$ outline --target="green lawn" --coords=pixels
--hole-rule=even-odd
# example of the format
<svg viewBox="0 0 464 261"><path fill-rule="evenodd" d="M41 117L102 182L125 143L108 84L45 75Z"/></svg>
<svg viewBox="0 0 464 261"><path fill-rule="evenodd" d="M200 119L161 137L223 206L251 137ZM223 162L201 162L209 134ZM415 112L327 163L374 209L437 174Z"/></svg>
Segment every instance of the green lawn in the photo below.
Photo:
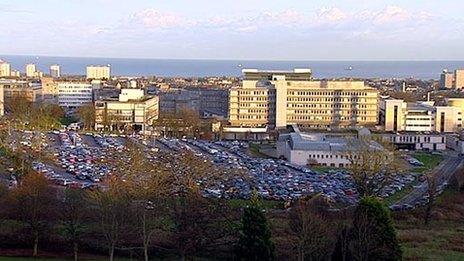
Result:
<svg viewBox="0 0 464 261"><path fill-rule="evenodd" d="M426 170L430 170L434 168L443 160L443 156L441 155L437 155L420 152L416 152L413 156L424 164L424 166L422 167L416 168L419 169Z"/></svg>

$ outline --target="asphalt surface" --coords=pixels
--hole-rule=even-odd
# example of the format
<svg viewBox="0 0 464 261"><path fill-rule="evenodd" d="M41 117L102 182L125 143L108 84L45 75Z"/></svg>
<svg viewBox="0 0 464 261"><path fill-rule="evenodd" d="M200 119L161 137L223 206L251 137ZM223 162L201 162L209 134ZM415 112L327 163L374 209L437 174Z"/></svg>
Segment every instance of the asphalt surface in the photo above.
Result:
<svg viewBox="0 0 464 261"><path fill-rule="evenodd" d="M449 181L456 170L457 169L464 164L464 157L448 156L434 169L434 172L437 176L438 182L437 186ZM414 206L419 200L427 194L428 186L427 181L424 181L417 186L413 191L392 205L402 205L406 204Z"/></svg>

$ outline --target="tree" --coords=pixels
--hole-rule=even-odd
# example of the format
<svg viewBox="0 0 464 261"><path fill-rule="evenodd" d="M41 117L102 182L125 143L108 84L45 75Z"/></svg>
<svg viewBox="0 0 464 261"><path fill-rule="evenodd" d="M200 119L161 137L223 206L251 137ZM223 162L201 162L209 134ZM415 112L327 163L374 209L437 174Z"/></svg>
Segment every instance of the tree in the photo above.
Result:
<svg viewBox="0 0 464 261"><path fill-rule="evenodd" d="M79 107L76 112L79 118L83 123L83 128L86 130L92 129L94 125L96 116L95 113L95 108L93 104L94 103L89 103Z"/></svg>
<svg viewBox="0 0 464 261"><path fill-rule="evenodd" d="M351 232L351 244L350 246L351 254L355 260L365 261L372 260L402 260L402 251L397 239L396 234L388 208L386 208L380 200L374 197L363 197L360 201L355 212L353 220L353 226Z"/></svg>
<svg viewBox="0 0 464 261"><path fill-rule="evenodd" d="M130 196L132 200L131 205L135 229L142 242L145 261L149 261L149 249L152 239L156 233L164 232L168 226L167 223L167 196L172 190L172 173L166 167L164 163L160 161L152 162L148 160L142 146L133 141L128 140L126 146L127 150L127 154L130 159L130 167L125 169L122 174L129 186Z"/></svg>
<svg viewBox="0 0 464 261"><path fill-rule="evenodd" d="M425 207L424 218L424 226L428 226L432 215L432 211L436 200L438 195L438 191L437 190L439 181L438 180L438 176L436 172L432 171L425 174L426 180L427 189L426 194L428 199L427 203Z"/></svg>
<svg viewBox="0 0 464 261"><path fill-rule="evenodd" d="M86 218L88 214L88 204L86 196L84 191L79 189L66 188L62 197L63 197L60 206L60 211L59 213L64 236L70 241L72 245L73 251L74 260L77 261L78 257L79 244L82 236L85 231L86 227Z"/></svg>
<svg viewBox="0 0 464 261"><path fill-rule="evenodd" d="M108 247L110 261L114 261L114 253L116 246L120 241L123 236L128 236L130 231L128 228L129 225L127 221L130 220L130 200L127 185L123 180L114 176L109 179L106 189L92 191L89 195L89 197L95 208L95 210L100 221L100 228Z"/></svg>
<svg viewBox="0 0 464 261"><path fill-rule="evenodd" d="M292 232L296 239L296 247L298 255L298 260L302 261L307 260L323 260L327 258L332 251L335 242L334 235L333 225L324 212L328 206L324 198L319 195L316 195L310 198L300 198L291 208L289 214L289 225Z"/></svg>
<svg viewBox="0 0 464 261"><path fill-rule="evenodd" d="M197 111L185 108L175 113L165 113L160 116L159 119L154 122L154 126L158 128L162 128L166 131L173 134L173 136L178 137L182 135L185 135L189 137L197 137L198 139L201 129L201 120L199 115Z"/></svg>
<svg viewBox="0 0 464 261"><path fill-rule="evenodd" d="M33 240L33 256L38 256L38 251L39 239L41 235L49 226L54 217L54 207L56 200L56 193L49 185L47 180L41 173L31 172L23 177L18 187L13 190L11 194L12 207L11 212L26 224L30 230Z"/></svg>
<svg viewBox="0 0 464 261"><path fill-rule="evenodd" d="M275 260L275 246L271 239L271 232L263 209L261 206L257 193L254 192L250 201L250 203L244 210L241 224L240 237L236 249L236 255L239 260Z"/></svg>
<svg viewBox="0 0 464 261"><path fill-rule="evenodd" d="M346 157L350 163L348 168L355 183L358 193L362 196L377 196L386 185L390 183L397 174L401 171L402 167L400 163L401 161L390 144L382 140L373 138L369 135L361 136L356 139L351 140L348 145L349 149L346 155L341 155Z"/></svg>

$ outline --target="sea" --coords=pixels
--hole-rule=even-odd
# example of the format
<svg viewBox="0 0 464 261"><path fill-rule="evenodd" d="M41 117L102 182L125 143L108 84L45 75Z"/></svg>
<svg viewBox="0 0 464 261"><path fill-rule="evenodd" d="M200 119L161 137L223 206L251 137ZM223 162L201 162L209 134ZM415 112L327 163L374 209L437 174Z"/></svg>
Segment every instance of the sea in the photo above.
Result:
<svg viewBox="0 0 464 261"><path fill-rule="evenodd" d="M392 78L402 79L406 78L425 79L439 79L440 73L445 69L451 70L464 68L464 61L276 61L254 60L208 60L200 59L196 60L186 59L148 59L67 57L37 56L0 55L0 59L10 62L12 69L24 72L26 63L35 63L41 71L48 73L51 64L60 64L62 75L85 75L86 65L111 65L111 74L118 76L141 76L182 77L229 76L240 76L242 68L249 68L267 70L290 70L294 68L311 68L315 78Z"/></svg>

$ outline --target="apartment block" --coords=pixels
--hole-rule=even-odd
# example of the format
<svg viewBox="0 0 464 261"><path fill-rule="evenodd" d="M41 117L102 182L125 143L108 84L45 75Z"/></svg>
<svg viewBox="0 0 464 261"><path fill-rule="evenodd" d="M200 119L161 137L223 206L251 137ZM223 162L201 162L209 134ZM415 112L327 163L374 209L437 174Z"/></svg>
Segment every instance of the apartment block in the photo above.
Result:
<svg viewBox="0 0 464 261"><path fill-rule="evenodd" d="M0 77L10 77L11 75L11 65L8 63L4 61L0 60Z"/></svg>
<svg viewBox="0 0 464 261"><path fill-rule="evenodd" d="M61 69L59 65L57 64L55 64L50 66L50 76L54 78L58 78L61 77Z"/></svg>
<svg viewBox="0 0 464 261"><path fill-rule="evenodd" d="M463 89L464 87L464 69L456 69L454 75L454 87L457 89Z"/></svg>
<svg viewBox="0 0 464 261"><path fill-rule="evenodd" d="M86 67L86 78L89 79L101 80L102 79L110 79L111 74L110 73L110 65L104 66L99 66L91 65Z"/></svg>
<svg viewBox="0 0 464 261"><path fill-rule="evenodd" d="M454 86L454 73L447 70L443 70L442 74L440 76L440 88L442 89L449 88L453 88Z"/></svg>

